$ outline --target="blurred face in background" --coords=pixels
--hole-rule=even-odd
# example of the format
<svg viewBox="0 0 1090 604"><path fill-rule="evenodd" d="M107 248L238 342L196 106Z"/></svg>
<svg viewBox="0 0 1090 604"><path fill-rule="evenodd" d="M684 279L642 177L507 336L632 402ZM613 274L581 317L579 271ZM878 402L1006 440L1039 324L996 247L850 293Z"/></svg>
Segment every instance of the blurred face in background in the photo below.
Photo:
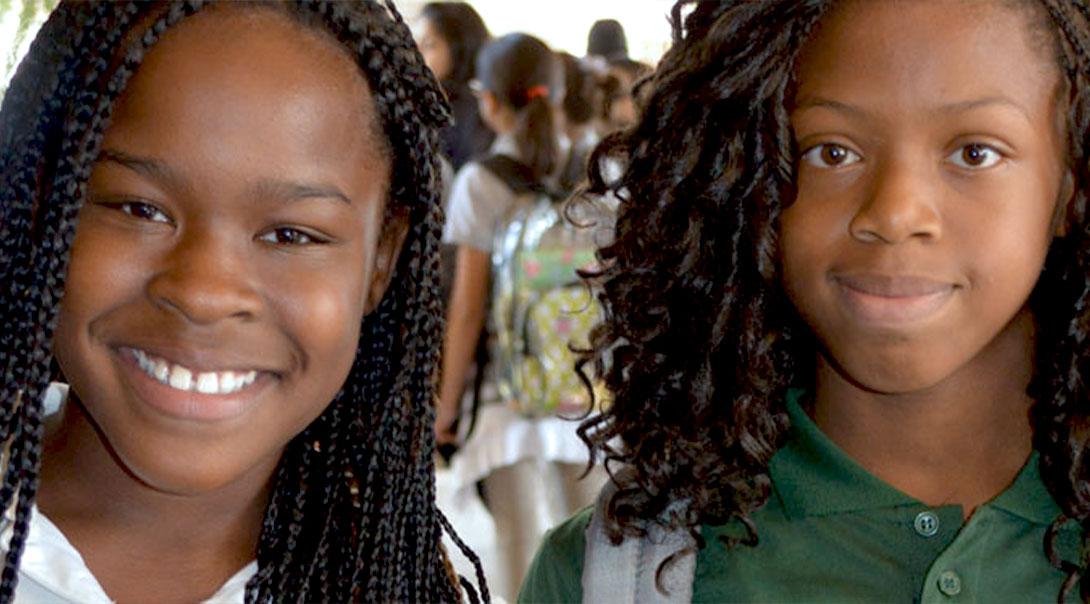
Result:
<svg viewBox="0 0 1090 604"><path fill-rule="evenodd" d="M609 76L617 80L618 86L610 102L608 120L613 128L624 128L634 123L637 118L637 112L632 92L632 88L635 83L635 77L623 69L616 67L610 67Z"/></svg>
<svg viewBox="0 0 1090 604"><path fill-rule="evenodd" d="M451 75L453 70L452 61L452 54L449 42L441 35L439 31L428 18L420 18L413 29L414 37L426 64L439 81L446 81Z"/></svg>

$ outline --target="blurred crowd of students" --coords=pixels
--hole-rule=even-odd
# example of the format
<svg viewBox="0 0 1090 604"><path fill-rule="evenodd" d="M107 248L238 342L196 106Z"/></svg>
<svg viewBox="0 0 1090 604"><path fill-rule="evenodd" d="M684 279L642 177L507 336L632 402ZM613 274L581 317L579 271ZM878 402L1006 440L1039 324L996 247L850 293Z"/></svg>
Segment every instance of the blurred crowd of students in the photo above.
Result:
<svg viewBox="0 0 1090 604"><path fill-rule="evenodd" d="M634 122L636 115L635 85L652 67L629 58L624 30L618 20L599 20L588 34L587 55L580 57L550 49L543 41L522 32L493 37L479 14L468 3L436 2L424 5L413 30L424 59L443 86L452 110L453 124L442 133L446 219L442 263L444 297L447 301L440 393L434 430L441 450L473 493L479 493L495 521L503 584L517 587L545 530L591 502L607 478L599 466L587 474L587 450L576 434L577 419L594 410L585 385L575 370L569 344L580 344L597 316L595 299L578 282L577 271L593 264L593 248L612 228L608 199L582 211L580 220L562 220L565 204L585 179L588 155L603 137Z"/></svg>

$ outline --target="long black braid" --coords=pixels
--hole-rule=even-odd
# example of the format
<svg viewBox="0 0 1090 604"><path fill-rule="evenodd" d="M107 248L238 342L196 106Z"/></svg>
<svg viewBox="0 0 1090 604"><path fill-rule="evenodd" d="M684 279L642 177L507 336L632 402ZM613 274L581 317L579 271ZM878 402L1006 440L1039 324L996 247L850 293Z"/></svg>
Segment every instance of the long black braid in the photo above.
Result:
<svg viewBox="0 0 1090 604"><path fill-rule="evenodd" d="M614 242L598 251L602 269L591 276L600 289L606 319L592 333L592 350L583 360L608 386L614 402L602 415L585 420L579 431L596 457L631 470L613 476L619 488L605 508L613 539L643 534L649 523L691 530L701 548L699 525L740 522L748 529L744 543L756 544L759 532L750 517L770 496L769 461L782 445L788 426L785 403L787 389L812 385L813 336L787 303L781 284L777 235L781 212L792 200L796 150L787 114L793 95L795 62L801 47L836 0L680 0L673 8L674 43L644 87L647 95L638 124L605 138L589 161L589 194L613 193L620 201ZM1062 511L1047 533L1042 547L1054 565L1068 576L1058 596L1062 600L1077 589L1082 600L1090 601L1090 509L1090 313L1090 10L1086 0L1009 0L1008 5L1028 11L1053 48L1068 93L1059 101L1065 114L1074 198L1066 212L1066 234L1054 240L1043 274L1029 301L1038 321L1037 370L1028 392L1035 401L1030 417L1043 480ZM1081 525L1081 560L1063 560L1056 537L1072 521Z"/></svg>
<svg viewBox="0 0 1090 604"><path fill-rule="evenodd" d="M359 350L344 387L324 413L288 445L278 466L257 549L258 572L247 585L246 601L459 601L463 594L440 542L444 528L476 566L480 596L489 599L478 559L456 536L435 506L432 427L434 386L442 328L437 282L439 237L442 223L435 132L450 118L441 91L420 57L405 23L391 3L303 0L263 5L330 33L354 56L368 82L393 156L387 217L406 216L411 226L390 287L378 308L363 320ZM42 395L54 376L52 342L78 212L114 103L148 51L168 29L207 4L196 0L185 2L63 2L44 25L11 84L0 109L0 437L7 460L0 489L0 509L15 508L14 530L0 583L0 602L11 602L37 486L41 447ZM461 579L471 598L477 597L467 580Z"/></svg>

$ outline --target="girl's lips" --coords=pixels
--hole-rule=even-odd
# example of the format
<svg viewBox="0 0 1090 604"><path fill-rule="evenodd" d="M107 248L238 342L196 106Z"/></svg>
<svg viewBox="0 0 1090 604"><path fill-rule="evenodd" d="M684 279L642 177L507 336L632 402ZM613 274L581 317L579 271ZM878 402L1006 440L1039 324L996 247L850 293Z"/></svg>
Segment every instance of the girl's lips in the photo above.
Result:
<svg viewBox="0 0 1090 604"><path fill-rule="evenodd" d="M177 383L171 385L169 378L165 384L141 365L140 355L129 348L119 348L113 352L125 380L140 401L155 411L174 419L209 423L229 420L243 415L258 402L262 393L276 379L272 373L260 371L242 387L226 393L204 393L195 388L179 388Z"/></svg>
<svg viewBox="0 0 1090 604"><path fill-rule="evenodd" d="M836 275L833 280L837 290L851 313L866 323L882 325L900 325L924 320L940 311L958 288L957 284L922 277L874 274L858 274Z"/></svg>

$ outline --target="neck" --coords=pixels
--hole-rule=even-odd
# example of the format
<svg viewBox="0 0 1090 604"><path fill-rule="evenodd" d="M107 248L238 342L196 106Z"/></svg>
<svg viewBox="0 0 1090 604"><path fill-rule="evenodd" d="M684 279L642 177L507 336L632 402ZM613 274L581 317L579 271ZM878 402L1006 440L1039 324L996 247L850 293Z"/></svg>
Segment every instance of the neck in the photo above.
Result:
<svg viewBox="0 0 1090 604"><path fill-rule="evenodd" d="M497 100L497 102L485 108L485 112L482 116L489 127L497 136L512 135L515 131L517 126L518 120L516 112L508 106L500 104Z"/></svg>
<svg viewBox="0 0 1090 604"><path fill-rule="evenodd" d="M1027 311L1016 317L977 357L939 383L919 391L889 394L870 391L849 380L823 358L819 358L813 414L816 424L845 452L875 476L928 505L961 504L966 517L1011 484L1032 450L1032 432L1028 416L1031 401L1026 393L1033 370L1033 320Z"/></svg>
<svg viewBox="0 0 1090 604"><path fill-rule="evenodd" d="M155 557L158 568L200 567L201 572L229 576L254 558L274 467L255 468L251 475L215 490L194 494L165 493L152 487L130 472L108 445L80 403L70 399L58 420L48 426L44 445L41 487L37 502L40 509L54 522L81 553L97 576L96 560L104 562L115 554L114 548Z"/></svg>

